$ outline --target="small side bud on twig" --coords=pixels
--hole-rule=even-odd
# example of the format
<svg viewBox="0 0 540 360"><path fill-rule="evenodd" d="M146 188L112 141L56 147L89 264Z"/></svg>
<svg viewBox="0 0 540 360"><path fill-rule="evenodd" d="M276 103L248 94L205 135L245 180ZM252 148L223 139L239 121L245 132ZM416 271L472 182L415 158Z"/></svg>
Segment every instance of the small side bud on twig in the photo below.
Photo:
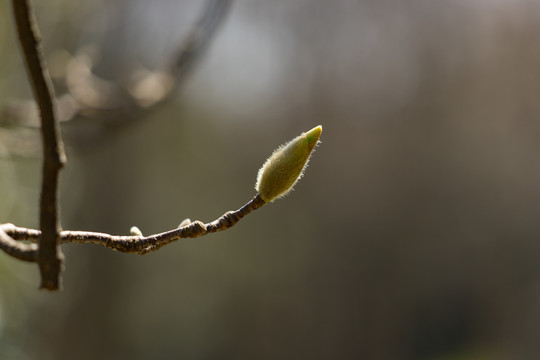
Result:
<svg viewBox="0 0 540 360"><path fill-rule="evenodd" d="M143 235L141 231L138 227L134 226L133 225L130 229L130 234L134 236L138 236L143 237Z"/></svg>
<svg viewBox="0 0 540 360"><path fill-rule="evenodd" d="M190 224L191 222L192 221L188 218L185 219L179 224L178 228L182 228Z"/></svg>
<svg viewBox="0 0 540 360"><path fill-rule="evenodd" d="M255 188L265 202L270 202L277 198L284 196L288 193L302 176L311 154L318 142L322 131L322 126L318 126L302 134L285 144L276 149L270 157L266 161L259 171Z"/></svg>

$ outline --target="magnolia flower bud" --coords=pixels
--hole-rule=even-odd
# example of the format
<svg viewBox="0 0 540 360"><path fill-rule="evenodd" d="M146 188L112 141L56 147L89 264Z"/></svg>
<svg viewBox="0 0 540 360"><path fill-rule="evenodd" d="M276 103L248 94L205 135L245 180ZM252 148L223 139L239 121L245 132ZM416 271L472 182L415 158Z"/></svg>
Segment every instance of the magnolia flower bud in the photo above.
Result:
<svg viewBox="0 0 540 360"><path fill-rule="evenodd" d="M285 144L276 149L270 157L266 161L258 173L257 182L255 187L262 199L266 202L270 202L279 197L285 196L302 176L310 156L320 137L322 130L322 126L318 126L302 134Z"/></svg>

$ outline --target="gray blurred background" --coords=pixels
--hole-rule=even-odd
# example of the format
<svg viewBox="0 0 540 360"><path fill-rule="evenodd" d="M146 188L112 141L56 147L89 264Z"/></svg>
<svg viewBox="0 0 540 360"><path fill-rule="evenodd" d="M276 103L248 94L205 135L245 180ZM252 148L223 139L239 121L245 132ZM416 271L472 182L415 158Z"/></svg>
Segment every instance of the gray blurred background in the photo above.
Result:
<svg viewBox="0 0 540 360"><path fill-rule="evenodd" d="M167 102L118 125L88 115L63 124L69 162L62 174L62 226L67 229L127 234L132 224L149 234L173 228L186 217L207 222L246 203L255 193L253 188L258 168L277 145L320 123L325 130L305 176L290 195L251 214L231 230L198 239L180 241L146 256L120 254L92 245L65 245L64 291L57 293L40 292L37 266L24 264L0 253L0 359L334 359L539 359L540 351L540 2L529 0L458 0L454 1L396 0L297 0L291 1L235 0L208 47ZM58 0L35 3L46 55L53 68L60 56L90 48L96 56L94 74L120 84L140 65L153 70L172 54L205 8L200 0L139 0L75 2ZM39 136L30 126L3 125L0 131L0 221L36 228L40 177ZM32 98L15 38L9 3L0 2L0 104L4 121L12 116L11 104Z"/></svg>

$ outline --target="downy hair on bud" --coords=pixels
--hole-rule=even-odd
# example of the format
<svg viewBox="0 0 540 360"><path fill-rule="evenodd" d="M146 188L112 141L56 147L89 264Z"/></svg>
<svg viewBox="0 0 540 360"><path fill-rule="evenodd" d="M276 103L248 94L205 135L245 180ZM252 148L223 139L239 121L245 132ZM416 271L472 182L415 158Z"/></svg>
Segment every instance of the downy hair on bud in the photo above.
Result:
<svg viewBox="0 0 540 360"><path fill-rule="evenodd" d="M302 134L276 149L270 157L266 161L259 171L255 188L258 192L261 198L266 202L270 202L277 198L284 196L291 191L296 182L301 178L306 167L310 156L318 142L322 131L322 126L318 126Z"/></svg>

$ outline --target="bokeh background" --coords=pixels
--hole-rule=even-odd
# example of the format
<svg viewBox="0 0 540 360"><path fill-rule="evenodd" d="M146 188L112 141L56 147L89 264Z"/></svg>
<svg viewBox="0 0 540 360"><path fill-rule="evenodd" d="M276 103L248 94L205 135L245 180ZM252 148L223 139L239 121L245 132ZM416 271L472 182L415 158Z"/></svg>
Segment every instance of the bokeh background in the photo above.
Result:
<svg viewBox="0 0 540 360"><path fill-rule="evenodd" d="M0 359L486 359L540 359L540 37L540 2L529 0L458 0L454 1L346 0L235 0L213 38L170 100L117 125L86 113L62 124L69 162L62 174L62 227L125 234L135 224L146 234L172 229L187 217L208 222L250 200L258 167L277 145L318 124L324 126L321 142L304 177L289 196L251 214L231 230L198 239L180 241L146 256L120 254L92 245L65 245L64 291L55 293L40 292L37 266L22 263L0 253ZM121 85L137 67L155 68L174 53L207 5L196 0L127 0L79 2L58 0L35 3L46 56L55 75L61 59L87 48L95 57L94 75ZM0 129L0 221L36 228L40 176L39 137L33 126L13 124L14 106L32 98L15 38L9 3L0 1L0 89L3 125ZM58 95L67 92L57 84Z"/></svg>

